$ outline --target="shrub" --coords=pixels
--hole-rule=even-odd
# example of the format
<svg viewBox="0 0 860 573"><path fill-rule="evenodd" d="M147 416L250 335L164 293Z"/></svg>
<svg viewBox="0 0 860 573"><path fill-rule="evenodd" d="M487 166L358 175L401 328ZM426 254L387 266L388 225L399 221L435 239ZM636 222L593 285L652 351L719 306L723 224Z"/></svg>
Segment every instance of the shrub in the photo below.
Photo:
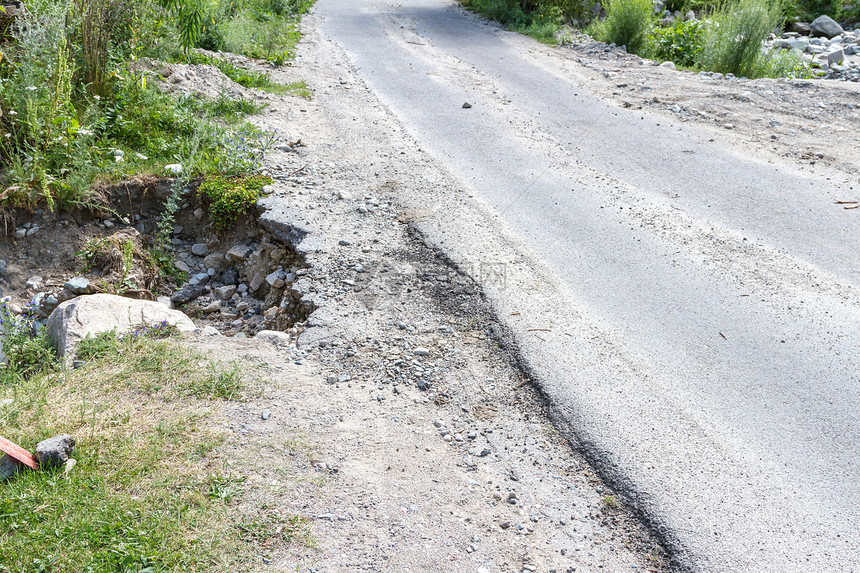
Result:
<svg viewBox="0 0 860 573"><path fill-rule="evenodd" d="M210 203L210 218L215 228L221 230L229 228L239 216L249 211L263 194L263 187L272 183L271 178L260 175L244 177L210 177L199 187L198 194L209 199Z"/></svg>
<svg viewBox="0 0 860 573"><path fill-rule="evenodd" d="M656 60L668 60L682 66L693 67L703 47L704 28L701 22L697 20L693 20L686 22L676 21L670 28L655 27L651 32L648 39L649 51Z"/></svg>
<svg viewBox="0 0 860 573"><path fill-rule="evenodd" d="M764 75L766 67L766 57L762 50L763 41L782 23L782 7L780 2L771 3L767 0L739 0L717 11L711 18L705 33L703 49L700 55L700 63L702 67L720 73L732 73L738 76L754 78Z"/></svg>
<svg viewBox="0 0 860 573"><path fill-rule="evenodd" d="M593 36L599 40L626 47L628 52L639 53L645 44L649 32L653 24L653 5L651 0L607 0L605 6L607 14L605 20L593 24L590 31Z"/></svg>

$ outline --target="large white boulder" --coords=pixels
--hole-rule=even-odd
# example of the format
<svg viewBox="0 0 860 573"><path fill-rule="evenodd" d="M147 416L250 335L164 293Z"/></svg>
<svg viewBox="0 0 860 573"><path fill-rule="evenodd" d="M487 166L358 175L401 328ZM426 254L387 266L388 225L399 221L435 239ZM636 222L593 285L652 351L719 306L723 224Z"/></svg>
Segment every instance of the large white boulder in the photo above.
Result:
<svg viewBox="0 0 860 573"><path fill-rule="evenodd" d="M133 299L107 294L96 294L76 297L59 305L51 314L47 322L48 333L57 348L59 356L70 362L74 357L77 346L83 338L114 330L119 334L127 333L145 325L153 325L164 321L178 328L180 332L194 331L195 326L189 317L180 311L170 309L157 302Z"/></svg>

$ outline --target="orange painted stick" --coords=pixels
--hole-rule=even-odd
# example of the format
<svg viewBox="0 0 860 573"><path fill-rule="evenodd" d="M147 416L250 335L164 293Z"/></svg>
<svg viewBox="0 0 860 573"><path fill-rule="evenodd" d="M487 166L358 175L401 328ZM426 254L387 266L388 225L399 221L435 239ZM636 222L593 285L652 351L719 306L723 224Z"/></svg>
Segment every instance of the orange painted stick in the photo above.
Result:
<svg viewBox="0 0 860 573"><path fill-rule="evenodd" d="M0 451L7 453L8 455L33 469L38 470L39 466L37 460L28 451L14 443L0 436Z"/></svg>

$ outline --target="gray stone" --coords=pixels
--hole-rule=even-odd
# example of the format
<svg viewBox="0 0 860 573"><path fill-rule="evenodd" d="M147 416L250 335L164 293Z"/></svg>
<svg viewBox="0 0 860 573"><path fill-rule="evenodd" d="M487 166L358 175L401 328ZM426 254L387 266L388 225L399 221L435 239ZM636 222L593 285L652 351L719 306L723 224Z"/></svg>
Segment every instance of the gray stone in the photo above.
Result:
<svg viewBox="0 0 860 573"><path fill-rule="evenodd" d="M38 276L32 276L27 280L25 284L26 288L33 289L38 289L41 285L43 281L42 277Z"/></svg>
<svg viewBox="0 0 860 573"><path fill-rule="evenodd" d="M252 292L256 291L262 286L265 281L266 275L261 271L254 276L249 284L249 287Z"/></svg>
<svg viewBox="0 0 860 573"><path fill-rule="evenodd" d="M209 249L207 243L196 243L191 247L191 251L193 255L201 257L205 257L209 253Z"/></svg>
<svg viewBox="0 0 860 573"><path fill-rule="evenodd" d="M839 65L844 61L845 54L842 48L839 48L832 51L827 54L827 61L828 65L832 66Z"/></svg>
<svg viewBox="0 0 860 573"><path fill-rule="evenodd" d="M201 296L205 291L205 285L199 284L192 285L188 284L180 289L179 291L174 292L171 297L171 301L176 304L184 304Z"/></svg>
<svg viewBox="0 0 860 573"><path fill-rule="evenodd" d="M810 24L810 29L811 35L818 37L824 37L831 38L843 34L844 32L843 28L833 19L826 15L821 15Z"/></svg>
<svg viewBox="0 0 860 573"><path fill-rule="evenodd" d="M200 335L205 336L221 336L221 333L215 328L211 326L205 326L201 331Z"/></svg>
<svg viewBox="0 0 860 573"><path fill-rule="evenodd" d="M417 356L428 356L429 354L429 350L423 347L418 347L413 350L413 354Z"/></svg>
<svg viewBox="0 0 860 573"><path fill-rule="evenodd" d="M3 454L0 458L0 481L13 477L24 465L20 462L7 454Z"/></svg>
<svg viewBox="0 0 860 573"><path fill-rule="evenodd" d="M219 287L215 288L215 293L217 297L223 300L230 299L235 293L238 288L234 285L226 285Z"/></svg>
<svg viewBox="0 0 860 573"><path fill-rule="evenodd" d="M56 467L65 464L69 458L74 448L76 442L73 436L66 434L61 434L38 443L35 452L35 456L41 466Z"/></svg>
<svg viewBox="0 0 860 573"><path fill-rule="evenodd" d="M172 301L170 297L166 296L161 296L157 297L156 302L163 305L168 308L172 309L174 306Z"/></svg>
<svg viewBox="0 0 860 573"><path fill-rule="evenodd" d="M283 287L285 283L284 279L282 275L285 274L281 271L275 271L266 276L265 280L271 287L275 288L279 288Z"/></svg>
<svg viewBox="0 0 860 573"><path fill-rule="evenodd" d="M276 346L289 346L290 342L290 337L287 333L278 331L268 330L262 330L253 337L256 339L270 343Z"/></svg>
<svg viewBox="0 0 860 573"><path fill-rule="evenodd" d="M27 229L22 228L16 229L14 236L17 240L18 239L26 237L27 233Z"/></svg>
<svg viewBox="0 0 860 573"><path fill-rule="evenodd" d="M673 70L676 69L675 63L671 61L667 61L662 63L659 67L671 69Z"/></svg>
<svg viewBox="0 0 860 573"><path fill-rule="evenodd" d="M74 277L65 283L64 288L77 295L91 294L93 291L90 281L84 277Z"/></svg>
<svg viewBox="0 0 860 573"><path fill-rule="evenodd" d="M228 285L237 285L239 282L239 272L235 269L231 268L225 270L221 273L220 280L223 284Z"/></svg>
<svg viewBox="0 0 860 573"><path fill-rule="evenodd" d="M250 255L252 251L251 247L244 245L236 245L231 247L226 254L227 259L240 262L246 260Z"/></svg>
<svg viewBox="0 0 860 573"><path fill-rule="evenodd" d="M268 409L264 409L261 413L261 419L265 421L266 420L268 420L271 414L270 410Z"/></svg>
<svg viewBox="0 0 860 573"><path fill-rule="evenodd" d="M223 303L219 300L217 300L212 302L206 306L202 308L202 311L207 314L220 311Z"/></svg>
<svg viewBox="0 0 860 573"><path fill-rule="evenodd" d="M810 35L811 31L810 24L806 22L792 22L789 28L791 32L797 33L801 35L806 36Z"/></svg>
<svg viewBox="0 0 860 573"><path fill-rule="evenodd" d="M107 294L97 294L89 296L78 297L60 304L51 314L47 321L47 333L57 348L58 354L69 362L74 358L75 351L80 340L86 337L113 330L120 334L129 332L143 325L151 325L163 322L173 325L181 332L189 332L195 329L193 322L184 314L178 311L169 309L157 302L133 299Z"/></svg>
<svg viewBox="0 0 860 573"><path fill-rule="evenodd" d="M217 270L221 269L225 266L226 262L225 256L220 253L214 252L206 255L203 261L204 265L208 268L213 268Z"/></svg>

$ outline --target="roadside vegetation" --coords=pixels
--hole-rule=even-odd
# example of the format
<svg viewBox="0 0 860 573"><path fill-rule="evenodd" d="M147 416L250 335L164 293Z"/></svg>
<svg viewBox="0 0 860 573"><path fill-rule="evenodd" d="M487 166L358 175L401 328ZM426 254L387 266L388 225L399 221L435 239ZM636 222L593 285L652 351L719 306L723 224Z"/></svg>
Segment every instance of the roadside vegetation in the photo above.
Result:
<svg viewBox="0 0 860 573"><path fill-rule="evenodd" d="M515 31L530 35L543 42L552 43L565 38L564 29L582 29L596 39L621 46L643 57L672 62L681 67L694 70L704 70L745 77L813 77L817 71L797 53L787 50L763 51L762 44L770 34L780 30L786 22L797 20L809 21L824 13L840 21L857 21L860 17L860 4L844 4L840 1L826 2L822 0L785 0L778 2L763 0L667 0L662 10L656 10L653 0L603 0L601 11L593 11L595 4L581 0L460 0L464 6L498 22ZM699 19L687 20L683 17L691 10ZM666 13L680 15L675 18L663 18Z"/></svg>
<svg viewBox="0 0 860 573"><path fill-rule="evenodd" d="M259 558L261 546L268 550L290 543L314 545L305 517L272 513L247 515L237 507L246 490L239 466L227 464L218 451L228 434L211 418L225 400L243 400L255 387L237 364L216 364L173 340L175 329L161 322L121 337L110 331L82 342L77 351L78 369L62 369L43 333L33 336L33 320L9 314L4 303L0 303L4 329L3 350L10 360L0 371L0 427L4 436L31 450L38 441L63 432L78 438L73 457L77 463L67 472L64 467L39 471L23 470L0 486L0 572L96 571L247 571Z"/></svg>
<svg viewBox="0 0 860 573"><path fill-rule="evenodd" d="M144 64L147 58L169 62L214 65L240 85L266 91L311 96L304 84L284 86L274 83L268 75L244 69L222 59L199 52L197 48L232 51L283 65L292 57L298 37L298 18L311 5L309 0L63 0L29 0L26 12L5 29L0 65L0 212L12 209L98 207L92 193L94 183L118 181L136 174L169 175L164 165L180 164L185 181L210 175L239 176L253 172L263 151L275 140L242 119L260 109L252 102L222 97L214 101L166 93Z"/></svg>

